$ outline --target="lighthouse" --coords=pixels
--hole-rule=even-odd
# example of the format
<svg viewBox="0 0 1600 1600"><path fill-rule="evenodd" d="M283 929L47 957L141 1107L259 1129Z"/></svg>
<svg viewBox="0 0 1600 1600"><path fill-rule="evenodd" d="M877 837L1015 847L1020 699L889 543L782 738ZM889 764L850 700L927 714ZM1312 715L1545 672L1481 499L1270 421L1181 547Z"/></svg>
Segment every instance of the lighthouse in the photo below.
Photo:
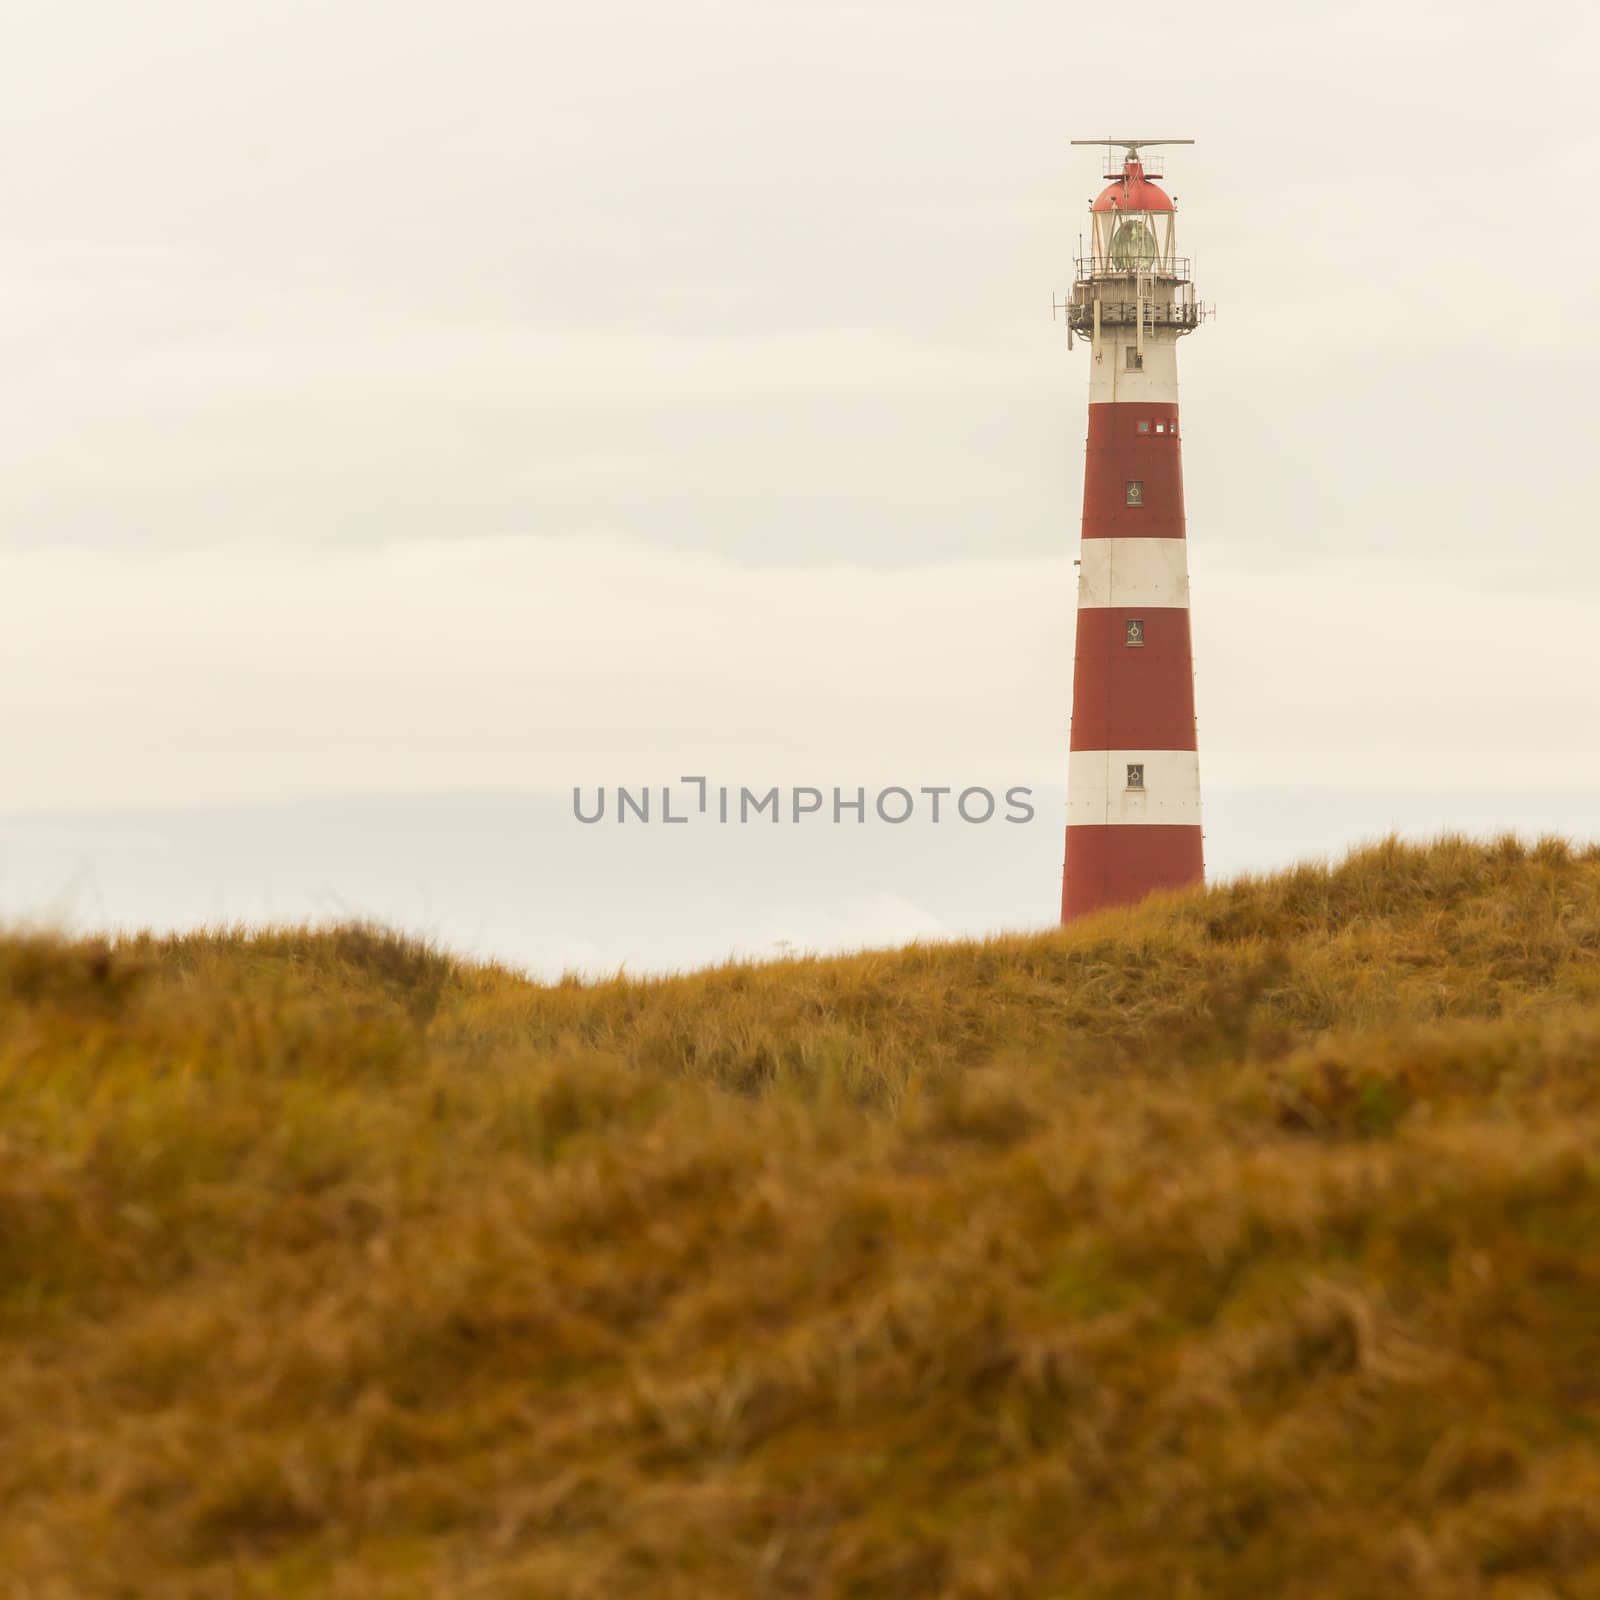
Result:
<svg viewBox="0 0 1600 1600"><path fill-rule="evenodd" d="M1204 880L1177 370L1177 342L1203 319L1186 258L1177 253L1174 204L1142 159L1142 150L1191 140L1114 139L1073 142L1107 146L1107 186L1091 204L1087 254L1079 257L1067 311L1068 341L1089 351L1088 421L1073 683L1062 921Z"/></svg>

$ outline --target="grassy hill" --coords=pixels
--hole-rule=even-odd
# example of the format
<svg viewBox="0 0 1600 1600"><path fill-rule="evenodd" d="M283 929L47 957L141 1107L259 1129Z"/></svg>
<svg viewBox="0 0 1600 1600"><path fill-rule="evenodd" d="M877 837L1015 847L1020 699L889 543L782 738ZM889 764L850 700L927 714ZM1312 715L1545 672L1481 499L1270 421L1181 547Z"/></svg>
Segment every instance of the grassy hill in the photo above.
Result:
<svg viewBox="0 0 1600 1600"><path fill-rule="evenodd" d="M677 979L540 986L363 928L96 944L0 939L0 1600L183 1596L993 1600L1246 1596L1600 1596L1600 853L1511 842L1374 847L1339 865L1229 885L1034 937L714 970Z"/></svg>

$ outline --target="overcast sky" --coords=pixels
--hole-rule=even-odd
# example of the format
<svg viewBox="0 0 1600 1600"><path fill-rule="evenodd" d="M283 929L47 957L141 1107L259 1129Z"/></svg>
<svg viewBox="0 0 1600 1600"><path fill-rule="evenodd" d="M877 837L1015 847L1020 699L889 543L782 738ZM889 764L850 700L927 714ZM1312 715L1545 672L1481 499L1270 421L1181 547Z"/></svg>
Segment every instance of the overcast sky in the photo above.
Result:
<svg viewBox="0 0 1600 1600"><path fill-rule="evenodd" d="M610 960L660 965L789 937L821 945L1048 921L1059 871L1058 811L1028 834L1040 887L970 841L932 866L816 834L786 924L771 905L712 892L762 874L746 853L705 843L689 872L658 832L631 863L583 845L550 796L614 781L1061 783L1065 760L1086 369L1051 318L1100 169L1068 140L1111 133L1196 138L1166 169L1201 295L1219 314L1180 350L1202 759L1214 869L1236 870L1342 846L1379 823L1583 827L1600 784L1600 539L1593 507L1598 24L1587 5L1141 5L1115 26L1104 9L1020 1L700 4L238 0L8 0L0 99L0 915L121 924L371 910L541 966ZM493 916L453 837L492 818L543 862ZM262 893L261 830L316 867L314 887ZM343 872L349 811L391 821L393 857ZM133 871L124 845L156 836L164 868ZM558 916L538 888L559 858L567 885ZM993 867L991 900L962 898Z"/></svg>

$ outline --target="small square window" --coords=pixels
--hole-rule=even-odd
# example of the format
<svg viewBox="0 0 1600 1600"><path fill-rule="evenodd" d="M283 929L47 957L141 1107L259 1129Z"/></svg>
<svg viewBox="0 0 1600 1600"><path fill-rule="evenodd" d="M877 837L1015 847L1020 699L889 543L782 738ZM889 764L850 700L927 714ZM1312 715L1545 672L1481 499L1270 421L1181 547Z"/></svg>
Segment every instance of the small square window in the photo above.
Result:
<svg viewBox="0 0 1600 1600"><path fill-rule="evenodd" d="M1140 420L1137 424L1137 430L1139 434L1149 434L1151 430L1151 426L1149 420Z"/></svg>
<svg viewBox="0 0 1600 1600"><path fill-rule="evenodd" d="M1143 480L1127 480L1125 484L1126 500L1126 505L1138 507L1143 505Z"/></svg>
<svg viewBox="0 0 1600 1600"><path fill-rule="evenodd" d="M1162 434L1166 432L1167 428L1165 421L1157 420L1154 431L1158 434Z"/></svg>
<svg viewBox="0 0 1600 1600"><path fill-rule="evenodd" d="M1126 767L1126 788L1131 791L1143 791L1145 786L1144 781L1144 763L1129 763Z"/></svg>
<svg viewBox="0 0 1600 1600"><path fill-rule="evenodd" d="M1126 349L1126 365L1128 370L1143 370L1143 355L1136 347L1129 345Z"/></svg>
<svg viewBox="0 0 1600 1600"><path fill-rule="evenodd" d="M1125 619L1125 645L1130 646L1142 646L1144 642L1144 619Z"/></svg>

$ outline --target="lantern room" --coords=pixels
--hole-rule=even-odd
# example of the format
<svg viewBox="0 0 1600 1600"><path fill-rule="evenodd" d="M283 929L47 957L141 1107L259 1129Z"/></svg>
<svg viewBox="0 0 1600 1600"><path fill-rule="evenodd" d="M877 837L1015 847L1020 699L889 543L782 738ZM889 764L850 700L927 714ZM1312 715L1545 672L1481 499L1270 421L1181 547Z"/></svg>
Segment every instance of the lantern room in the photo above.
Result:
<svg viewBox="0 0 1600 1600"><path fill-rule="evenodd" d="M1075 279L1070 299L1056 304L1066 311L1069 344L1079 335L1091 340L1098 360L1103 328L1131 333L1132 352L1142 361L1147 334L1164 338L1192 331L1208 313L1196 298L1188 259L1176 254L1175 203L1158 182L1161 171L1147 171L1141 147L1193 141L1108 139L1073 143L1107 145L1106 187L1090 203L1090 234L1075 261Z"/></svg>
<svg viewBox="0 0 1600 1600"><path fill-rule="evenodd" d="M1093 275L1179 276L1175 236L1175 211L1171 198L1154 182L1135 153L1130 153L1120 172L1091 204L1092 243L1089 251Z"/></svg>

